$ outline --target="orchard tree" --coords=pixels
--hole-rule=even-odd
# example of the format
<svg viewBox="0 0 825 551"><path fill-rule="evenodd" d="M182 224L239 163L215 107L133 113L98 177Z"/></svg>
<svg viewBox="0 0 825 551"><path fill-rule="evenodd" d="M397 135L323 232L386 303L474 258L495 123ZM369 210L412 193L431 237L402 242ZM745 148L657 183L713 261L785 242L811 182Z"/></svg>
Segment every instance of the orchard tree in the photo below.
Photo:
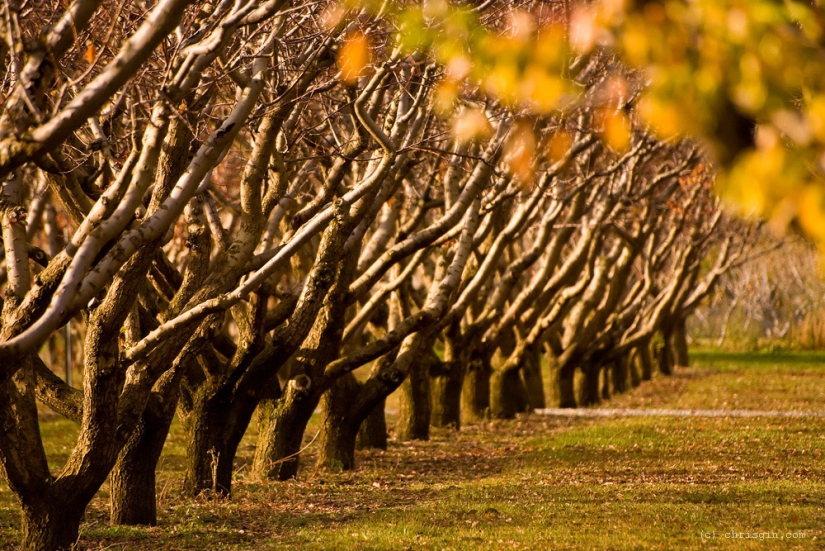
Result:
<svg viewBox="0 0 825 551"><path fill-rule="evenodd" d="M626 11L615 3L485 2L474 6L442 2L292 3L281 0L225 2L163 0L153 3L77 0L71 3L5 4L2 9L3 107L0 123L2 190L3 286L0 346L0 467L21 506L24 549L65 549L75 545L84 508L111 474L113 523L156 523L154 471L173 417L179 413L187 438L185 493L230 495L236 449L253 417L260 428L254 468L256 476L283 479L296 475L303 432L318 403L324 406L319 465L339 469L354 466L356 444L387 445L382 403L401 386L403 410L399 438L427 438L430 424L452 426L487 415L502 417L545 405L541 376L542 355L554 363L564 406L591 402L651 375L651 341L660 335L662 371L684 362L684 321L747 247L711 195L707 147L676 134L693 131L720 143L715 160L733 197L750 169L763 179L789 174L787 193L759 192L760 206L817 234L816 192L820 70L762 71L772 52L747 40L751 28L791 42L793 53L818 61L818 9L791 3L775 9L730 8L725 30L709 24L718 13L703 4L651 3ZM79 424L79 437L65 464L51 471L40 433L37 400ZM70 323L83 340L82 389L62 381L39 356ZM711 76L667 92L668 71ZM669 117L681 95L697 95L685 117ZM729 140L720 115L733 116L737 142ZM573 373L586 377L582 397L573 396Z"/></svg>

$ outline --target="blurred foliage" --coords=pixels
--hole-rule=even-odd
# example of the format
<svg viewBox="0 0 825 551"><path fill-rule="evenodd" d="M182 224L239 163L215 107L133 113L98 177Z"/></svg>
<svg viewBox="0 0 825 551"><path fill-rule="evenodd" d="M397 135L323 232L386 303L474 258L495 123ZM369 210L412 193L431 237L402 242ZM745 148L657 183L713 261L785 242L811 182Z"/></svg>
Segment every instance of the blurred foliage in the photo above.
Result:
<svg viewBox="0 0 825 551"><path fill-rule="evenodd" d="M394 26L400 46L407 51L429 51L443 69L433 108L442 116L455 118L453 129L459 143L487 135L483 108L468 108L462 97L482 95L511 108L522 116L563 115L578 107L588 107L601 123L604 142L619 153L630 147L633 125L649 129L663 139L689 136L705 143L719 173L718 189L740 212L764 216L779 230L796 224L825 251L825 37L825 12L819 0L809 2L766 0L605 0L591 3L571 1L529 3L487 2L484 10L468 4L436 0L413 3L348 0L328 7L326 17L335 23L366 13L387 19ZM609 79L600 95L589 94L570 72L571 65L581 66L589 55L619 55L627 70ZM541 146L521 135L509 141L520 153L512 155L511 168L521 178L532 175L527 158L531 150L555 159L566 140L562 135ZM367 41L357 33L342 49L341 78L350 82L368 62ZM640 94L628 94L626 77L636 71L644 87Z"/></svg>

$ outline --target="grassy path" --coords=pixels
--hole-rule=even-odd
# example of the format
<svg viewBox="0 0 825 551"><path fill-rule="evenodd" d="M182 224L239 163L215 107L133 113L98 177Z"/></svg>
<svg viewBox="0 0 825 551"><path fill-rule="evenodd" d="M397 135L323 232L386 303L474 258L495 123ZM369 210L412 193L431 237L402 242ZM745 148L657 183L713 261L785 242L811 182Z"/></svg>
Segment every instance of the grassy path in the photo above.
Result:
<svg viewBox="0 0 825 551"><path fill-rule="evenodd" d="M623 408L578 408L574 409L554 408L535 410L535 414L560 417L610 418L615 417L689 417L724 418L728 417L747 418L766 418L779 417L802 418L825 418L825 411L793 410L754 410L732 409L671 409L653 408L645 409Z"/></svg>
<svg viewBox="0 0 825 551"><path fill-rule="evenodd" d="M161 526L152 529L107 527L105 490L91 505L80 549L456 549L825 549L825 420L820 418L672 417L570 418L532 415L515 420L465 428L459 433L437 431L430 442L393 443L387 452L362 452L358 471L340 474L315 473L308 467L300 480L282 484L260 484L244 478L253 440L242 449L236 490L232 500L190 502L177 496L183 452L180 433L171 434L161 472ZM674 378L657 380L605 404L604 408L783 410L825 410L825 356L732 356L697 354L695 368L680 371ZM17 519L7 488L0 489L0 547L16 540ZM60 460L72 438L72 425L54 420L44 424L53 457Z"/></svg>

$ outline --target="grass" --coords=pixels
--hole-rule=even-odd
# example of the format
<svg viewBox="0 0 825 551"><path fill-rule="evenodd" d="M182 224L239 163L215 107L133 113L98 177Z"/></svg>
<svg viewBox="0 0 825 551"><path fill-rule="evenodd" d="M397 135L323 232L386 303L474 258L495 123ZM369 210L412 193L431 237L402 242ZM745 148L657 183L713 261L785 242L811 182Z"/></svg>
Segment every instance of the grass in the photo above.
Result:
<svg viewBox="0 0 825 551"><path fill-rule="evenodd" d="M178 496L184 449L179 429L176 425L166 447L159 479L161 525L153 528L109 527L105 488L90 506L81 537L81 549L177 550L182 549L630 549L817 549L825 542L825 468L825 422L821 419L755 418L652 418L566 419L526 416L513 421L487 423L454 432L436 430L430 442L392 443L389 450L360 452L357 471L335 474L312 471L312 446L299 480L278 484L264 484L245 478L255 441L250 437L241 447L234 496L229 500L184 500ZM605 407L644 407L825 410L824 354L743 355L696 353L694 367L654 381L609 402ZM53 419L43 422L48 453L55 464L65 457L76 431L71 424ZM17 541L17 511L6 487L0 488L0 547Z"/></svg>

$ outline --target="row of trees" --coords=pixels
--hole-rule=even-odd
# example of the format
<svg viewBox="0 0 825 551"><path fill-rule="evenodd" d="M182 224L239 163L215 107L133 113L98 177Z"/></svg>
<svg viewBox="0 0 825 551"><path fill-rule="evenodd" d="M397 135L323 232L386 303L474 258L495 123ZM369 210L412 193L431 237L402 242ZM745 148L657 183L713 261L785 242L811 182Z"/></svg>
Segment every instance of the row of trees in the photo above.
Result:
<svg viewBox="0 0 825 551"><path fill-rule="evenodd" d="M279 480L295 477L305 426L320 403L324 410L318 464L346 470L354 466L356 444L386 447L384 400L401 387L402 409L398 438L427 438L430 425L457 428L466 421L546 407L541 363L551 363L563 408L588 405L650 377L655 365L665 373L687 362L685 320L752 244L749 226L724 217L711 190L712 170L694 144L654 139L635 118L638 79L607 52L593 50L564 66L574 96L562 112L519 109L471 86L450 101L454 117L441 117L446 83L466 77L460 66L435 64L428 50L398 47L389 18L325 3L160 1L154 4L77 0L64 10L46 3L3 7L4 110L0 123L4 263L0 381L0 458L2 474L21 503L24 549L63 549L75 543L84 509L109 476L115 523L156 523L154 470L176 411L188 436L185 492L230 494L236 449L253 418L259 423L254 474ZM77 390L55 375L38 354L71 319L83 329L83 385ZM79 424L79 437L65 465L51 472L39 429L38 401ZM502 28L513 14L490 1L476 8L487 28ZM562 21L565 6L542 5L540 15ZM585 381L578 393L574 384L578 371Z"/></svg>

